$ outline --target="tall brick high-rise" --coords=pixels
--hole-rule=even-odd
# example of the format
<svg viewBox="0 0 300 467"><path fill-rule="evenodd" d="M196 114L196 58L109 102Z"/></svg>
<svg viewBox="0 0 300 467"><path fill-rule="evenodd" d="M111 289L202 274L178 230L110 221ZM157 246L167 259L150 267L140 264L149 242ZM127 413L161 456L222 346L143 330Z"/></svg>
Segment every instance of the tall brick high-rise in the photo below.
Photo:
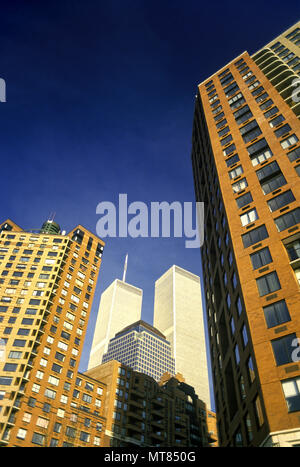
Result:
<svg viewBox="0 0 300 467"><path fill-rule="evenodd" d="M300 252L300 182L300 127L299 123L300 103L296 91L299 86L300 50L300 23L297 23L253 55L244 52L199 85L195 105L192 148L192 159L196 199L205 202L205 238L202 250L203 275L219 436L220 446L291 446L300 444L300 366L297 340L300 336L299 304Z"/></svg>
<svg viewBox="0 0 300 467"><path fill-rule="evenodd" d="M25 231L9 219L0 226L0 344L0 446L101 446L104 432L103 401L106 389L105 384L77 372L101 261L104 242L80 225L67 234L61 233L59 225L52 221L45 222L41 230L34 232Z"/></svg>

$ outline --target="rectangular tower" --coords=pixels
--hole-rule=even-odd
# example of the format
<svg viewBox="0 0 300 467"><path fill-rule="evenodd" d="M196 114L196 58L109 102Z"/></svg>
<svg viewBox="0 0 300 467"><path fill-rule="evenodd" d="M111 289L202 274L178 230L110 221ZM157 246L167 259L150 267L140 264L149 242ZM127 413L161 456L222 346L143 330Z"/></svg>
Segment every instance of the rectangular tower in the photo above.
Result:
<svg viewBox="0 0 300 467"><path fill-rule="evenodd" d="M192 157L196 199L205 203L205 238L201 253L213 375L220 444L226 446L294 445L300 437L299 421L300 399L300 365L297 359L297 340L300 336L299 318L300 190L300 149L299 100L295 99L295 80L299 80L299 44L300 22L251 57L246 51L199 85L195 104Z"/></svg>
<svg viewBox="0 0 300 467"><path fill-rule="evenodd" d="M102 293L99 308L94 334L88 367L90 369L102 363L102 357L107 351L110 339L114 337L116 333L133 323L141 319L142 297L142 290L116 278L116 280Z"/></svg>
<svg viewBox="0 0 300 467"><path fill-rule="evenodd" d="M40 231L25 231L9 220L0 225L0 337L2 344L0 367L0 445L31 447L36 446L96 446L101 445L105 423L103 416L102 400L105 394L105 385L78 373L78 368L101 260L104 243L94 235L80 225L66 235L61 234L59 226L52 221L45 223Z"/></svg>
<svg viewBox="0 0 300 467"><path fill-rule="evenodd" d="M210 399L209 384L205 338L200 281L199 277L179 267L174 265L155 282L154 326L162 332L170 343L175 361L175 372L182 374L188 384L193 386L199 398L205 402L210 408Z"/></svg>

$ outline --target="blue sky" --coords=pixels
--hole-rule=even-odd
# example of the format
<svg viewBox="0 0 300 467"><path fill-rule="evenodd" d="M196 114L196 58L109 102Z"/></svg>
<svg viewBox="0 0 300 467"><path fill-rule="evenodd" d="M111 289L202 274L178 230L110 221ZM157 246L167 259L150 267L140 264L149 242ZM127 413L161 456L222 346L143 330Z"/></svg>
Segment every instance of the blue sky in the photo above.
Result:
<svg viewBox="0 0 300 467"><path fill-rule="evenodd" d="M195 201L190 153L194 102L197 84L245 50L251 54L298 20L299 6L297 1L286 1L282 12L282 1L264 2L211 2L167 0L65 0L39 1L1 0L0 34L1 38L0 77L7 81L7 103L0 103L1 135L1 219L10 218L25 229L39 228L52 211L56 212L56 221L67 231L80 223L96 234L96 207L100 201L117 202L119 193L128 193L128 202L175 201ZM201 276L200 251L185 248L184 239L114 238L107 240L81 364L82 371L86 369L100 296L103 290L117 277L122 277L125 254L129 253L127 281L145 290L142 318L152 323L155 280L174 263Z"/></svg>

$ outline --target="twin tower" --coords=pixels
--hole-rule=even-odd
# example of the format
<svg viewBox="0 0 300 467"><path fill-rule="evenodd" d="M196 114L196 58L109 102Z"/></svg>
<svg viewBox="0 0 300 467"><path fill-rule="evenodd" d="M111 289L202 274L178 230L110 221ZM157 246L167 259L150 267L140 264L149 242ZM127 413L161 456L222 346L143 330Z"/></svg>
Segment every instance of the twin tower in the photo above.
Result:
<svg viewBox="0 0 300 467"><path fill-rule="evenodd" d="M200 281L199 277L179 267L174 265L161 276L155 283L154 316L153 327L141 321L142 300L143 294L142 290L125 282L125 274L122 281L117 279L102 293L89 361L88 368L91 369L103 363L111 342L121 346L121 340L115 339L116 335L122 335L128 329L141 331L141 327L135 324L143 324L142 329L151 334L159 337L163 335L170 344L172 357L175 365L174 374L181 373L184 377L187 384L194 387L195 391L199 398L206 403L208 408L211 408L205 338Z"/></svg>

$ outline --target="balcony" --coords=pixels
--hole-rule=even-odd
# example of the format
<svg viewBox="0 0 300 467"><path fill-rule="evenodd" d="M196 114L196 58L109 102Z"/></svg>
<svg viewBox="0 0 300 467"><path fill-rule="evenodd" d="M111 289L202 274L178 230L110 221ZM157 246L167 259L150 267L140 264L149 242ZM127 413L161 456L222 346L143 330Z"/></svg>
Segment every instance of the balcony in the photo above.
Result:
<svg viewBox="0 0 300 467"><path fill-rule="evenodd" d="M181 428L176 428L175 430L175 434L176 438L185 439L187 438L187 434L185 430Z"/></svg>
<svg viewBox="0 0 300 467"><path fill-rule="evenodd" d="M162 418L158 419L156 419L152 418L151 423L151 425L155 426L154 427L154 431L156 426L156 428L161 428L164 424L164 420Z"/></svg>
<svg viewBox="0 0 300 467"><path fill-rule="evenodd" d="M16 416L15 414L11 414L8 419L7 422L7 424L13 426L15 424L16 420Z"/></svg>
<svg viewBox="0 0 300 467"><path fill-rule="evenodd" d="M138 400L130 399L129 402L130 405L135 406L140 409L144 408L143 407L143 402L142 400Z"/></svg>
<svg viewBox="0 0 300 467"><path fill-rule="evenodd" d="M132 417L135 421L137 419L141 421L143 420L143 416L142 413L136 411L130 407L129 408L129 409L127 413L128 417Z"/></svg>
<svg viewBox="0 0 300 467"><path fill-rule="evenodd" d="M154 442L161 441L163 441L165 439L165 435L164 432L160 431L155 432L151 433L151 440L154 439Z"/></svg>
<svg viewBox="0 0 300 467"><path fill-rule="evenodd" d="M136 433L140 433L142 428L141 426L141 422L137 422L137 421L130 419L127 424L127 429Z"/></svg>
<svg viewBox="0 0 300 467"><path fill-rule="evenodd" d="M21 398L16 398L13 403L12 406L14 409L18 409L18 411L21 405Z"/></svg>

